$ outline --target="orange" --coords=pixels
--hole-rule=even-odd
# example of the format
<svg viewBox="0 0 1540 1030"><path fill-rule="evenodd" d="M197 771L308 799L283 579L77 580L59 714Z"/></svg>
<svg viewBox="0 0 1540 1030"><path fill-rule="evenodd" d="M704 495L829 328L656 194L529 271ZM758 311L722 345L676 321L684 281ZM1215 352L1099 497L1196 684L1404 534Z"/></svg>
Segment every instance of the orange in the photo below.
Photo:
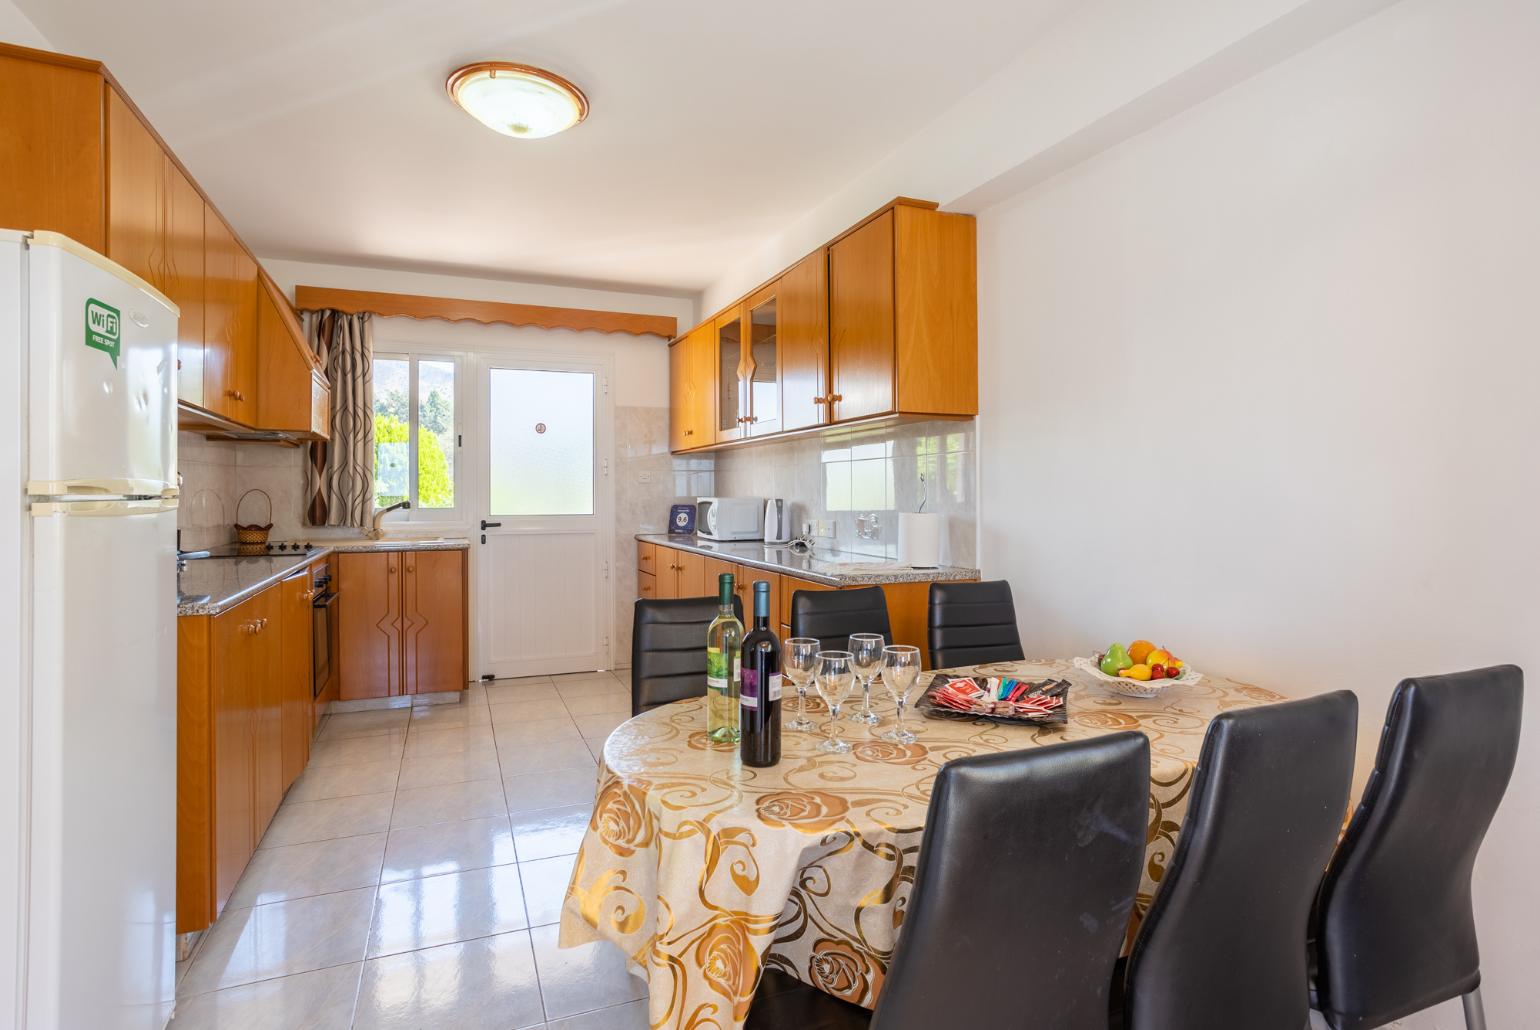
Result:
<svg viewBox="0 0 1540 1030"><path fill-rule="evenodd" d="M1155 646L1148 640L1135 640L1126 650L1131 660L1137 664L1147 664L1147 657L1151 651L1155 650Z"/></svg>

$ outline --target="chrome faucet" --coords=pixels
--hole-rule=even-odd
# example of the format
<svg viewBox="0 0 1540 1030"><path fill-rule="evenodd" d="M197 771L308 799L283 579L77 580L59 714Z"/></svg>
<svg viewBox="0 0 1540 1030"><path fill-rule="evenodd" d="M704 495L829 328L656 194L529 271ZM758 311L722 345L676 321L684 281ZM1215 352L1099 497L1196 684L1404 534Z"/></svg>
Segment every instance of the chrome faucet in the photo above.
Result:
<svg viewBox="0 0 1540 1030"><path fill-rule="evenodd" d="M383 530L381 524L383 517L393 511L400 509L410 509L409 501L403 500L393 504L376 510L373 515L371 529L367 531L367 537L377 540L383 536Z"/></svg>

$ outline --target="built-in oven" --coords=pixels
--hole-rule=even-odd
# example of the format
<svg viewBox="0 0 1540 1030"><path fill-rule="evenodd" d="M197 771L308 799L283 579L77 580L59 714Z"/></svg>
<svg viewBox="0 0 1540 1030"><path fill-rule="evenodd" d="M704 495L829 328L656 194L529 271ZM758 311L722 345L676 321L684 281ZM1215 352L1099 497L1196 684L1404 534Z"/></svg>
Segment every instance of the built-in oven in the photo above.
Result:
<svg viewBox="0 0 1540 1030"><path fill-rule="evenodd" d="M335 652L336 607L337 593L332 589L329 562L318 562L312 569L313 665L313 697L319 696L331 678L333 656Z"/></svg>

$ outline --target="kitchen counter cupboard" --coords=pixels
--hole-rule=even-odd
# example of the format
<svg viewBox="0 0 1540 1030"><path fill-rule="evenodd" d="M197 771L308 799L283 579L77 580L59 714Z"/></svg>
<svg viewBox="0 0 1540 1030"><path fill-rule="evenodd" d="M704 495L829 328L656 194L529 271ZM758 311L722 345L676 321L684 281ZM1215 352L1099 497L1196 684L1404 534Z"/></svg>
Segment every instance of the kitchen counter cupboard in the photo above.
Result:
<svg viewBox="0 0 1540 1030"><path fill-rule="evenodd" d="M181 428L217 435L257 430L282 434L286 442L329 437L330 387L288 300L106 68L99 62L0 43L0 225L21 230L51 230L67 235L140 276L178 305L178 402Z"/></svg>
<svg viewBox="0 0 1540 1030"><path fill-rule="evenodd" d="M178 748L177 933L204 930L221 913L284 795L306 765L313 731L312 594L311 563L304 563L291 574L215 615L184 615L178 619Z"/></svg>
<svg viewBox="0 0 1540 1030"><path fill-rule="evenodd" d="M894 643L918 646L928 662L928 603L930 582L979 579L979 570L957 566L917 569L881 559L847 555L834 556L822 551L822 558L766 545L759 541L719 542L654 534L638 534L637 539L638 597L663 598L715 596L719 575L727 573L734 575L735 590L747 613L753 611L752 583L761 579L769 584L771 628L783 640L790 635L792 596L798 591L819 591L878 586L884 591Z"/></svg>
<svg viewBox="0 0 1540 1030"><path fill-rule="evenodd" d="M674 452L717 449L759 439L837 426L912 420L974 417L977 413L976 231L973 216L939 212L933 203L897 198L771 280L680 336L670 344L670 449Z"/></svg>

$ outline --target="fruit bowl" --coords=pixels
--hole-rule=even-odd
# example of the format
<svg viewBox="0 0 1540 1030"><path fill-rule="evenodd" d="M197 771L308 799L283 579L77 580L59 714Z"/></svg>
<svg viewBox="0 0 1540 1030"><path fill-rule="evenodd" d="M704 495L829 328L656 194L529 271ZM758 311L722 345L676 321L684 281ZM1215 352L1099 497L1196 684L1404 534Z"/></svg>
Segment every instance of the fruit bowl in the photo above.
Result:
<svg viewBox="0 0 1540 1030"><path fill-rule="evenodd" d="M1099 667L1104 655L1098 654L1088 658L1074 658L1073 663L1076 668L1106 683L1116 692L1129 696L1145 698L1155 697L1169 686L1196 684L1203 676L1189 666L1183 666L1179 676L1147 680L1137 680L1124 677L1110 676L1102 672Z"/></svg>

